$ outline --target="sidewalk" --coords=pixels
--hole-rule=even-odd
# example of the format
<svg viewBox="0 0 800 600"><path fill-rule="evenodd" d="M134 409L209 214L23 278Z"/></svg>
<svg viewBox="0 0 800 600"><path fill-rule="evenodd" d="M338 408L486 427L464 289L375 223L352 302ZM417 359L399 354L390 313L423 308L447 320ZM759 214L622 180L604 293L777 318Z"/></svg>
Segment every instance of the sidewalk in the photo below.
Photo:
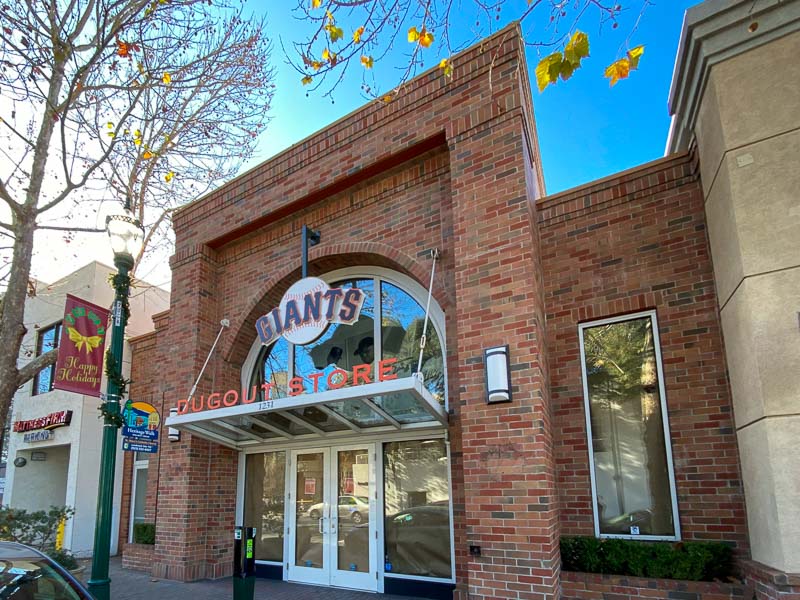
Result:
<svg viewBox="0 0 800 600"><path fill-rule="evenodd" d="M111 595L112 600L232 600L232 582L230 578L220 580L185 583L152 579L147 573L122 569L120 558L112 558L110 563ZM255 585L255 600L310 600L324 596L326 600L400 600L416 600L406 596L383 595L377 596L371 593L333 588L304 585L264 579L257 579ZM85 582L89 577L89 568L79 577Z"/></svg>

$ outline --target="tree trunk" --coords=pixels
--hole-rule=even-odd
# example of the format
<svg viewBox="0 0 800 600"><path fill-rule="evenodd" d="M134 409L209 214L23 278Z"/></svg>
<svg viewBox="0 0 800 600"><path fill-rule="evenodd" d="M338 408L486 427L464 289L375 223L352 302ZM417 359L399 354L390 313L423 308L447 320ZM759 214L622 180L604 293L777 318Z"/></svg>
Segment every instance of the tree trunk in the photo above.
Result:
<svg viewBox="0 0 800 600"><path fill-rule="evenodd" d="M21 344L26 331L24 324L24 312L31 264L36 215L34 211L24 212L21 219L15 223L15 242L11 269L9 274L8 285L5 295L2 315L0 323L0 386L0 427L4 426L11 402L19 385L17 363Z"/></svg>

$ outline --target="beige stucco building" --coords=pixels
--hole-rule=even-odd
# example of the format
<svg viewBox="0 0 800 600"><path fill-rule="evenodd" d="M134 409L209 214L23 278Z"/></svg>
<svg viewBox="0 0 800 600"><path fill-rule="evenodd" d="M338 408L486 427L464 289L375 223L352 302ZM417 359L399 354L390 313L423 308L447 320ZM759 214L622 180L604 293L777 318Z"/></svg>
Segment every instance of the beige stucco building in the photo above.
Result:
<svg viewBox="0 0 800 600"><path fill-rule="evenodd" d="M667 153L696 147L703 186L706 216L734 406L753 560L773 571L773 576L800 580L800 461L797 450L800 428L800 246L800 1L709 0L687 11L670 97L673 120Z"/></svg>
<svg viewBox="0 0 800 600"><path fill-rule="evenodd" d="M8 434L8 458L4 504L29 510L45 510L52 506L68 506L74 508L75 513L65 526L64 547L78 555L91 555L94 535L103 422L99 412L100 398L51 388L52 371L46 368L37 377L23 385L15 395L10 423L42 418L56 411L72 411L69 425L43 432L48 435L28 435L10 430ZM58 339L59 325L64 315L65 297L67 293L100 306L111 306L115 293L107 280L116 270L97 262L92 262L52 284L36 282L34 291L25 303L25 325L28 331L23 340L20 365L51 348L53 339ZM130 297L131 315L125 334L130 337L143 333L151 327L151 316L169 305L169 293L163 289L138 281ZM123 459L120 442L118 447L112 539L112 553L116 553L116 541L120 518L120 502L122 481L119 475ZM130 350L125 343L123 372L127 377L130 372ZM24 466L15 467L15 459L24 459ZM106 379L103 375L101 389L106 390Z"/></svg>

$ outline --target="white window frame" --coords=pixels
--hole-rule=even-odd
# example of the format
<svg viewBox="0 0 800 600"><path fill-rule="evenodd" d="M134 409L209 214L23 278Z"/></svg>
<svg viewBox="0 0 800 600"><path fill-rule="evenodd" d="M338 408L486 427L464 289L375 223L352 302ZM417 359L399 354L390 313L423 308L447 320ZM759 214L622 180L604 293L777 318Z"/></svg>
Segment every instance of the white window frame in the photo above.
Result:
<svg viewBox="0 0 800 600"><path fill-rule="evenodd" d="M138 471L143 470L148 472L149 464L149 457L144 460L136 460L136 453L133 453L132 483L130 496L131 500L130 506L128 543L134 543L134 524L136 497L137 479Z"/></svg>
<svg viewBox="0 0 800 600"><path fill-rule="evenodd" d="M580 350L581 368L589 464L595 537L658 541L680 541L681 535L670 430L660 346L659 330L656 310L647 310L609 318L580 323L578 327ZM590 404L584 345L584 330L604 325L636 320L650 317L653 334L653 341L656 360L661 413L669 480L674 531L674 535L670 536L620 534L600 533L600 527L597 500L597 490L591 422Z"/></svg>

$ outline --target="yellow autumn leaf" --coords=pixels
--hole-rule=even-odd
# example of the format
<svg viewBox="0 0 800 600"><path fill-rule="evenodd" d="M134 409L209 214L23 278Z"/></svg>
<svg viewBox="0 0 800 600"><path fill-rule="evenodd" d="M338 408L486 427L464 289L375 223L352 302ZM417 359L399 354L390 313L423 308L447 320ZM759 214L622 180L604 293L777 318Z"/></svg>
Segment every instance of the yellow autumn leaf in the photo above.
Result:
<svg viewBox="0 0 800 600"><path fill-rule="evenodd" d="M173 171L169 171L165 176L165 180L167 183L171 182L175 175Z"/></svg>
<svg viewBox="0 0 800 600"><path fill-rule="evenodd" d="M310 66L316 71L323 67L323 63L315 60L316 61L312 61Z"/></svg>
<svg viewBox="0 0 800 600"><path fill-rule="evenodd" d="M171 82L171 74L167 72L164 72L162 77L162 81L165 85L169 85Z"/></svg>
<svg viewBox="0 0 800 600"><path fill-rule="evenodd" d="M137 68L140 74L144 74L145 72L145 68L142 62L137 62Z"/></svg>
<svg viewBox="0 0 800 600"><path fill-rule="evenodd" d="M328 30L331 42L335 42L343 37L343 29L332 25L325 28Z"/></svg>
<svg viewBox="0 0 800 600"><path fill-rule="evenodd" d="M135 138L137 139L134 139L134 143L136 146L140 146L142 142L143 141L139 138Z"/></svg>
<svg viewBox="0 0 800 600"><path fill-rule="evenodd" d="M640 58L644 52L644 46L640 45L632 49L627 52L627 56L629 60L631 70L638 68L638 63Z"/></svg>
<svg viewBox="0 0 800 600"><path fill-rule="evenodd" d="M326 10L326 18L330 21L328 22L332 23L334 22L334 18L332 12L331 14L330 10Z"/></svg>
<svg viewBox="0 0 800 600"><path fill-rule="evenodd" d="M448 77L452 76L452 63L446 58L441 60L439 64L439 68L443 71L444 75Z"/></svg>
<svg viewBox="0 0 800 600"><path fill-rule="evenodd" d="M614 62L605 69L604 76L610 79L610 86L615 85L620 79L624 79L628 77L631 69L631 65L628 58L623 58Z"/></svg>
<svg viewBox="0 0 800 600"><path fill-rule="evenodd" d="M327 48L322 52L322 59L328 62L332 65L335 65L338 56Z"/></svg>
<svg viewBox="0 0 800 600"><path fill-rule="evenodd" d="M430 32L423 29L420 35L419 39L419 43L422 47L426 48L430 47L434 40L434 35Z"/></svg>
<svg viewBox="0 0 800 600"><path fill-rule="evenodd" d="M116 134L114 133L116 132L111 131L107 132L107 134L111 139L115 138Z"/></svg>
<svg viewBox="0 0 800 600"><path fill-rule="evenodd" d="M575 68L579 67L582 59L589 56L589 42L587 34L580 31L576 31L566 46L564 52L564 59L570 63Z"/></svg>
<svg viewBox="0 0 800 600"><path fill-rule="evenodd" d="M143 153L142 157L143 159L148 160L150 159L154 156L152 152L148 150L147 150Z"/></svg>
<svg viewBox="0 0 800 600"><path fill-rule="evenodd" d="M313 9L319 8L321 5L321 0L312 0L311 4Z"/></svg>
<svg viewBox="0 0 800 600"><path fill-rule="evenodd" d="M535 74L538 88L541 92L549 85L557 82L562 67L563 59L561 52L555 52L540 60L535 70Z"/></svg>
<svg viewBox="0 0 800 600"><path fill-rule="evenodd" d="M360 43L361 39L361 37L366 29L362 26L353 32L353 39L355 43Z"/></svg>
<svg viewBox="0 0 800 600"><path fill-rule="evenodd" d="M304 85L304 86L309 84L312 83L313 79L310 75L305 75L301 80L302 85Z"/></svg>
<svg viewBox="0 0 800 600"><path fill-rule="evenodd" d="M114 125L112 122L108 122L107 124L107 128L109 129L113 129Z"/></svg>
<svg viewBox="0 0 800 600"><path fill-rule="evenodd" d="M387 103L391 102L393 98L391 94L385 94L382 98L383 102Z"/></svg>
<svg viewBox="0 0 800 600"><path fill-rule="evenodd" d="M413 43L417 42L420 38L420 35L415 26L412 26L408 31L408 41L409 43Z"/></svg>
<svg viewBox="0 0 800 600"><path fill-rule="evenodd" d="M362 55L360 61L361 59L361 63L365 68L369 69L373 67L373 62L374 64L373 58L370 56L364 56Z"/></svg>

